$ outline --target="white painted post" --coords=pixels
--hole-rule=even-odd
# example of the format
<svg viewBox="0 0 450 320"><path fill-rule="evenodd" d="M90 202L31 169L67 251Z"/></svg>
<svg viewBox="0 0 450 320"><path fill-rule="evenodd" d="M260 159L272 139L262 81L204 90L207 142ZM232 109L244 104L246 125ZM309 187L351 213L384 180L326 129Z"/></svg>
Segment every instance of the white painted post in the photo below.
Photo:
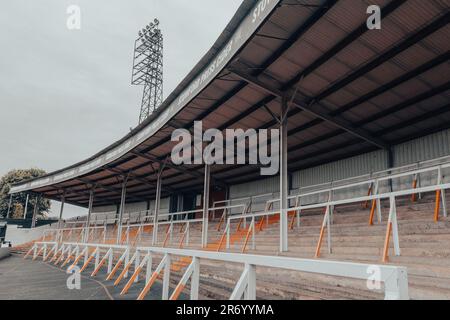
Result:
<svg viewBox="0 0 450 320"><path fill-rule="evenodd" d="M108 259L108 265L107 272L109 275L112 271L113 260L114 254L114 249L112 248L111 247Z"/></svg>
<svg viewBox="0 0 450 320"><path fill-rule="evenodd" d="M209 165L205 165L204 181L203 200L203 211L202 232L202 248L206 248L208 243L208 232L209 204L209 200L210 178L210 167Z"/></svg>
<svg viewBox="0 0 450 320"><path fill-rule="evenodd" d="M250 227L252 231L252 250L255 250L256 249L255 238L256 231L255 228L255 218L253 215L251 225Z"/></svg>
<svg viewBox="0 0 450 320"><path fill-rule="evenodd" d="M394 247L394 251L396 256L400 256L401 252L399 242L398 226L397 217L396 204L395 197L391 196L390 199L390 222L392 222L392 230Z"/></svg>
<svg viewBox="0 0 450 320"><path fill-rule="evenodd" d="M190 299L193 300L198 300L199 290L199 286L200 266L200 262L199 258L195 257L193 257L193 261L192 261L194 269L191 278L191 286Z"/></svg>
<svg viewBox="0 0 450 320"><path fill-rule="evenodd" d="M121 200L119 210L119 217L117 222L118 224L117 234L116 243L119 244L121 240L123 223L123 217L125 209L126 202L126 198L127 184L129 177L129 175L125 176L124 175L124 180L122 184L121 195Z"/></svg>
<svg viewBox="0 0 450 320"><path fill-rule="evenodd" d="M152 275L152 254L149 250L148 252L147 264L146 271L146 284L148 284Z"/></svg>
<svg viewBox="0 0 450 320"><path fill-rule="evenodd" d="M13 196L11 193L8 205L7 215L6 218L9 219L10 219L10 215L11 211L12 201Z"/></svg>
<svg viewBox="0 0 450 320"><path fill-rule="evenodd" d="M288 250L288 180L287 161L288 151L287 139L288 135L288 124L287 115L288 109L287 98L283 96L282 101L282 107L280 127L280 196L280 249L279 247L280 252L287 252Z"/></svg>
<svg viewBox="0 0 450 320"><path fill-rule="evenodd" d="M332 254L331 231L331 210L330 205L328 205L326 211L327 209L327 216L326 220L327 224L327 241L328 253L331 254Z"/></svg>
<svg viewBox="0 0 450 320"><path fill-rule="evenodd" d="M157 177L156 196L155 203L154 216L153 220L154 222L153 231L152 244L154 247L157 243L158 239L158 230L159 218L158 218L160 207L161 190L162 184L162 174L164 169L163 165L159 170Z"/></svg>
<svg viewBox="0 0 450 320"><path fill-rule="evenodd" d="M35 228L36 226L36 222L39 209L38 207L39 205L39 197L37 194L36 198L33 213L31 228Z"/></svg>
<svg viewBox="0 0 450 320"><path fill-rule="evenodd" d="M88 242L89 236L90 226L92 211L93 207L94 195L94 189L93 187L90 191L89 204L88 214L86 223L86 227L85 231L84 238L83 242Z"/></svg>
<svg viewBox="0 0 450 320"><path fill-rule="evenodd" d="M168 300L169 296L169 290L171 266L171 256L168 254L166 254L166 260L164 268L163 282L162 295L162 300Z"/></svg>
<svg viewBox="0 0 450 320"><path fill-rule="evenodd" d="M137 270L140 265L140 255L141 257L140 251L137 250L136 252L135 265L135 270ZM137 283L139 282L139 275L137 275L134 282Z"/></svg>
<svg viewBox="0 0 450 320"><path fill-rule="evenodd" d="M28 210L29 194L27 194L25 204L23 216L24 221L26 219L26 215Z"/></svg>
<svg viewBox="0 0 450 320"><path fill-rule="evenodd" d="M246 292L246 300L256 300L256 269L255 265L253 265L250 264L245 267L248 268L248 282Z"/></svg>
<svg viewBox="0 0 450 320"><path fill-rule="evenodd" d="M226 230L226 248L229 249L230 249L230 232L231 226L229 218L227 221Z"/></svg>

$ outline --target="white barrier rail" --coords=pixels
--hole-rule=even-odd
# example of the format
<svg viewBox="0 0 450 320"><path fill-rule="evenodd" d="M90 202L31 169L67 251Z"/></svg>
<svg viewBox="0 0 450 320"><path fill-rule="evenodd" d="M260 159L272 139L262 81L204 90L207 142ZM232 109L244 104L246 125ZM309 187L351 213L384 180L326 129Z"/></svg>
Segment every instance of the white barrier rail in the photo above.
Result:
<svg viewBox="0 0 450 320"><path fill-rule="evenodd" d="M230 263L244 264L244 269L231 295L230 300L237 300L241 299L256 300L256 267L260 267L289 270L301 272L357 279L368 281L375 268L378 272L379 278L375 280L384 284L385 299L391 300L398 299L409 300L407 269L402 267L383 265L373 265L357 263L316 260L271 256L248 255L229 253L218 253L206 251L174 249L150 247L140 247L136 248L131 258L131 248L127 246L96 244L64 243L60 245L55 242L37 242L24 257L25 258L33 252L33 260L42 254L44 260L48 260L53 253L52 262L56 260L62 261L61 257L68 257L63 265L72 262L71 268L77 265L84 257L84 264L79 272L83 272L94 259L94 271L90 276L95 276L103 265L108 261L108 275L107 279L111 280L120 266L124 264L124 268L114 284L119 284L123 278L127 278L133 263L135 267L134 272L123 289L121 294L126 294L131 286L138 282L140 273L146 268L145 285L138 298L140 300L144 299L159 275L164 270L163 280L162 299L176 300L184 289L187 282L191 278L191 284L190 299L197 300L200 285L199 276L200 263L205 259ZM184 273L179 283L170 296L169 287L171 268L171 261L174 256L190 258L190 264L184 269ZM163 256L154 272L152 264L155 253ZM114 258L117 254L121 255L113 268ZM104 257L100 258L103 251Z"/></svg>

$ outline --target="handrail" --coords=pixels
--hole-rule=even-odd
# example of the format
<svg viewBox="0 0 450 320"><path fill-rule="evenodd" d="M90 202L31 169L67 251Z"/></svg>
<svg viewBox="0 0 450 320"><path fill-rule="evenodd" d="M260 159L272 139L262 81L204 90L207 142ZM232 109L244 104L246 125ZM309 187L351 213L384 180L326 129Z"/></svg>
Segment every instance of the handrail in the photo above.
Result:
<svg viewBox="0 0 450 320"><path fill-rule="evenodd" d="M298 194L289 196L286 198L289 200L320 194L332 191L337 191L352 188L363 185L371 185L378 182L400 178L413 175L417 175L423 173L442 170L443 169L450 168L450 163L432 166L426 168L416 169L409 171L401 173L390 174L382 177L376 178L372 178L368 180L362 181L357 182L346 185L341 185L324 189L314 191L302 194ZM272 199L267 201L268 204L273 203L279 202L281 199ZM417 184L413 184L413 188L417 188Z"/></svg>

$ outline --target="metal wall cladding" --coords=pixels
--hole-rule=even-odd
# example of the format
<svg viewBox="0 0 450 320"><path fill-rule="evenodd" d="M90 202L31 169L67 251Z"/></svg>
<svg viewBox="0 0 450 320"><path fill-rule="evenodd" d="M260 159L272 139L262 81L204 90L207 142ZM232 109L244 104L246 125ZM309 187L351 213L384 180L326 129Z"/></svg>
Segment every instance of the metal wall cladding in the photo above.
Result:
<svg viewBox="0 0 450 320"><path fill-rule="evenodd" d="M332 181L334 185L339 185L339 180L371 174L371 173L388 169L388 152L384 150L377 151L303 170L293 173L292 189L289 194L307 193L326 188ZM421 161L431 160L450 155L450 129L417 139L393 147L394 167L399 167L407 165L413 165ZM279 194L279 176L267 179L231 186L230 191L230 199L236 199L270 193L272 198L277 198ZM339 200L367 195L369 185L365 184L360 186L339 190L334 193L333 198ZM414 177L408 176L392 180L393 191L411 189ZM437 170L429 173L423 173L419 175L419 186L426 186L437 183ZM302 198L302 205L326 201L328 197L328 192ZM253 211L259 211L263 210L268 197L256 200ZM380 192L389 192L391 183L387 180L380 183ZM443 182L450 183L450 168L442 170ZM232 204L243 203L239 199ZM346 181L350 183L359 181L355 178L354 181ZM402 170L391 172L396 174ZM278 204L273 207L276 208Z"/></svg>
<svg viewBox="0 0 450 320"><path fill-rule="evenodd" d="M117 212L117 206L115 205L107 205L109 206L105 206L93 207L92 212L93 213L110 213Z"/></svg>
<svg viewBox="0 0 450 320"><path fill-rule="evenodd" d="M130 213L145 212L147 209L147 202L140 202L136 203L126 203L124 212L126 213Z"/></svg>
<svg viewBox="0 0 450 320"><path fill-rule="evenodd" d="M401 166L421 161L428 160L450 155L450 130L446 130L398 145L394 147L394 166Z"/></svg>
<svg viewBox="0 0 450 320"><path fill-rule="evenodd" d="M293 181L292 185L294 190L301 189L301 193L309 193L315 191L314 185L317 185L363 175L387 169L388 163L388 153L383 150L373 152L350 158L299 171L293 174ZM363 185L357 187L340 190L335 192L334 197L335 200L341 200L356 196L367 196L368 185ZM328 193L319 194L302 198L302 205L326 201L328 197ZM321 186L322 189L327 186Z"/></svg>
<svg viewBox="0 0 450 320"><path fill-rule="evenodd" d="M169 213L170 205L170 198L162 198L160 202L160 209L159 213L162 214L164 214ZM156 201L155 200L151 200L153 201L150 201L150 214L152 215L154 213Z"/></svg>
<svg viewBox="0 0 450 320"><path fill-rule="evenodd" d="M263 194L277 192L279 191L279 176L274 176L269 178L261 180L246 183L237 185L230 186L230 199L233 199L242 197L246 197Z"/></svg>
<svg viewBox="0 0 450 320"><path fill-rule="evenodd" d="M446 130L398 145L393 148L394 154L394 166L398 167L410 164L414 164L423 161L430 160L450 155L450 130ZM393 180L393 186L394 190L400 190L410 188L412 183L413 178L411 176ZM420 186L426 186L437 183L437 171L433 172L420 174ZM444 177L443 182L450 182L450 169L446 169L442 171Z"/></svg>
<svg viewBox="0 0 450 320"><path fill-rule="evenodd" d="M230 186L230 191L229 200L237 199L247 197L251 197L259 195L263 195L268 194L268 195L264 197L260 197L253 199L252 204L252 212L264 211L265 207L267 201L274 198L278 196L279 188L279 176L274 176L266 179ZM244 200L239 200L231 201L231 205L236 205L248 202L249 198ZM238 214L242 213L242 208L237 208L232 210L232 214Z"/></svg>

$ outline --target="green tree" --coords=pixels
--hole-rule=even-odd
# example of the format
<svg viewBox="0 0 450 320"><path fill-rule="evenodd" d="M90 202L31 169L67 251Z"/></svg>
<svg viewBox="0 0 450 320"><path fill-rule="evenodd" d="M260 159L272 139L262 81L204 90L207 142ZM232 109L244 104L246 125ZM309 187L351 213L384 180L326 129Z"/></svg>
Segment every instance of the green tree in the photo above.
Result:
<svg viewBox="0 0 450 320"><path fill-rule="evenodd" d="M10 189L13 184L45 175L46 171L36 168L22 170L20 169L13 170L4 175L0 180L0 217L5 218L7 215L10 197L9 194ZM23 218L27 194L25 193L13 194L10 217L15 218ZM39 210L38 213L38 218L46 218L50 208L50 201L39 196L38 205ZM26 216L28 218L32 218L33 212L36 202L36 197L31 195L30 194Z"/></svg>

